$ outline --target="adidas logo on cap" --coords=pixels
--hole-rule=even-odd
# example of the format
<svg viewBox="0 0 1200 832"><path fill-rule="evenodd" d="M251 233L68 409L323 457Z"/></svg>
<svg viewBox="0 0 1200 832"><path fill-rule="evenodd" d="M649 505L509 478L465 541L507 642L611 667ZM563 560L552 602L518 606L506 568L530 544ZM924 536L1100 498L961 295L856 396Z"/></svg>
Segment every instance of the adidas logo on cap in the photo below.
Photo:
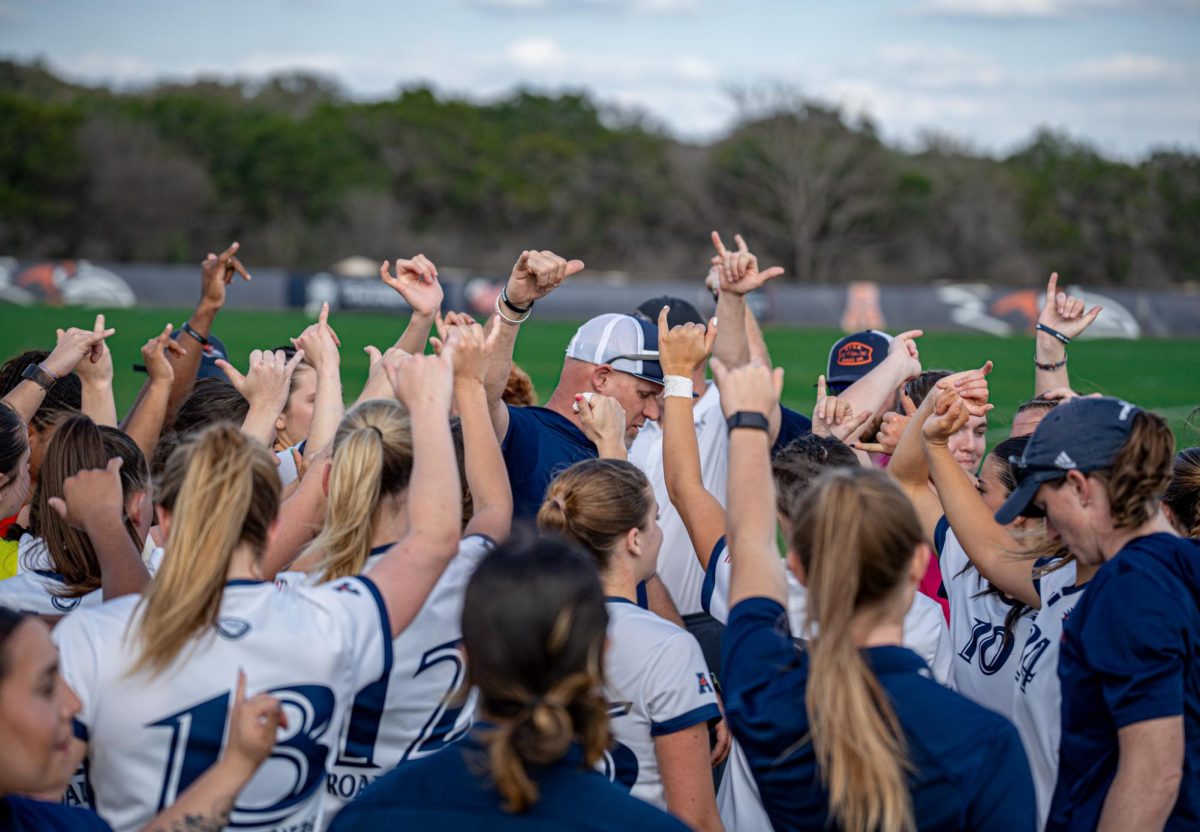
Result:
<svg viewBox="0 0 1200 832"><path fill-rule="evenodd" d="M1059 469L1074 469L1078 466L1073 459L1064 451L1060 451L1053 462Z"/></svg>

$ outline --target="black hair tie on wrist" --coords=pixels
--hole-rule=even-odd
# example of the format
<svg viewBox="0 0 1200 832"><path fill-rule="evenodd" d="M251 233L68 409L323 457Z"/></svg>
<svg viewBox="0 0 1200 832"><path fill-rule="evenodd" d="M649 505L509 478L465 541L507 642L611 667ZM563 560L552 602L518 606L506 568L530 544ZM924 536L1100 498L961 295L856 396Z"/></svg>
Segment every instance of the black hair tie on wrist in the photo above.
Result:
<svg viewBox="0 0 1200 832"><path fill-rule="evenodd" d="M1037 330L1047 333L1055 338L1065 345L1071 344L1071 338L1056 330L1044 324L1039 322L1036 327Z"/></svg>

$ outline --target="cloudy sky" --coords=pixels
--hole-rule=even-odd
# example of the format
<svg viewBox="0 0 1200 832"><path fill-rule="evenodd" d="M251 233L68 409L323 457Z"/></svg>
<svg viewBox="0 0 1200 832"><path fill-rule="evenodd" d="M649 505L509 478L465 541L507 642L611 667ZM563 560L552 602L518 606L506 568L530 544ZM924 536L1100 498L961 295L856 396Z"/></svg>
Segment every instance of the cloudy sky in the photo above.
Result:
<svg viewBox="0 0 1200 832"><path fill-rule="evenodd" d="M1200 0L739 0L304 0L102 0L0 0L0 55L42 59L72 78L135 85L156 78L218 74L252 76L299 67L330 75L356 97L386 96L401 86L424 80L444 90L486 98L521 84L546 89L589 89L605 100L645 110L679 136L704 139L719 133L733 115L729 88L783 83L872 116L891 140L910 143L926 129L953 135L989 152L1006 152L1044 123L1090 140L1111 154L1134 158L1159 145L1200 149Z"/></svg>

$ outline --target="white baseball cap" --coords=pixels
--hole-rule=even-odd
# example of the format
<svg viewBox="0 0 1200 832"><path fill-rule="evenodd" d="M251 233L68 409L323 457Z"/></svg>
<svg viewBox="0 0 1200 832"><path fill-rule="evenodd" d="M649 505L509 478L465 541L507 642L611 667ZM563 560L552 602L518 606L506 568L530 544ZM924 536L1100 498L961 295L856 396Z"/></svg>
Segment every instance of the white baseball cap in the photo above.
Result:
<svg viewBox="0 0 1200 832"><path fill-rule="evenodd" d="M626 314L610 313L592 318L579 328L566 348L566 357L598 365L608 365L615 369L661 385L663 381L663 374L658 358L657 325Z"/></svg>

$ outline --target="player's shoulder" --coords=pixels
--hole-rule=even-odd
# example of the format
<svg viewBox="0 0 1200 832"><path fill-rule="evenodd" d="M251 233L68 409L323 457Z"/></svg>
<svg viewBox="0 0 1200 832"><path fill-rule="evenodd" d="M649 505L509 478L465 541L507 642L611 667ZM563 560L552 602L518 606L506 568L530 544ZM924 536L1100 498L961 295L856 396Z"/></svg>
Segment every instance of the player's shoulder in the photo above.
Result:
<svg viewBox="0 0 1200 832"><path fill-rule="evenodd" d="M75 640L94 641L102 645L116 642L108 637L118 631L123 633L137 614L142 596L138 594L131 594L101 603L81 606L63 617L52 630L53 639L61 646Z"/></svg>
<svg viewBox="0 0 1200 832"><path fill-rule="evenodd" d="M673 623L627 599L610 597L607 601L611 627L615 631L628 631L636 634L644 645L656 644L681 636L690 636L686 630Z"/></svg>

